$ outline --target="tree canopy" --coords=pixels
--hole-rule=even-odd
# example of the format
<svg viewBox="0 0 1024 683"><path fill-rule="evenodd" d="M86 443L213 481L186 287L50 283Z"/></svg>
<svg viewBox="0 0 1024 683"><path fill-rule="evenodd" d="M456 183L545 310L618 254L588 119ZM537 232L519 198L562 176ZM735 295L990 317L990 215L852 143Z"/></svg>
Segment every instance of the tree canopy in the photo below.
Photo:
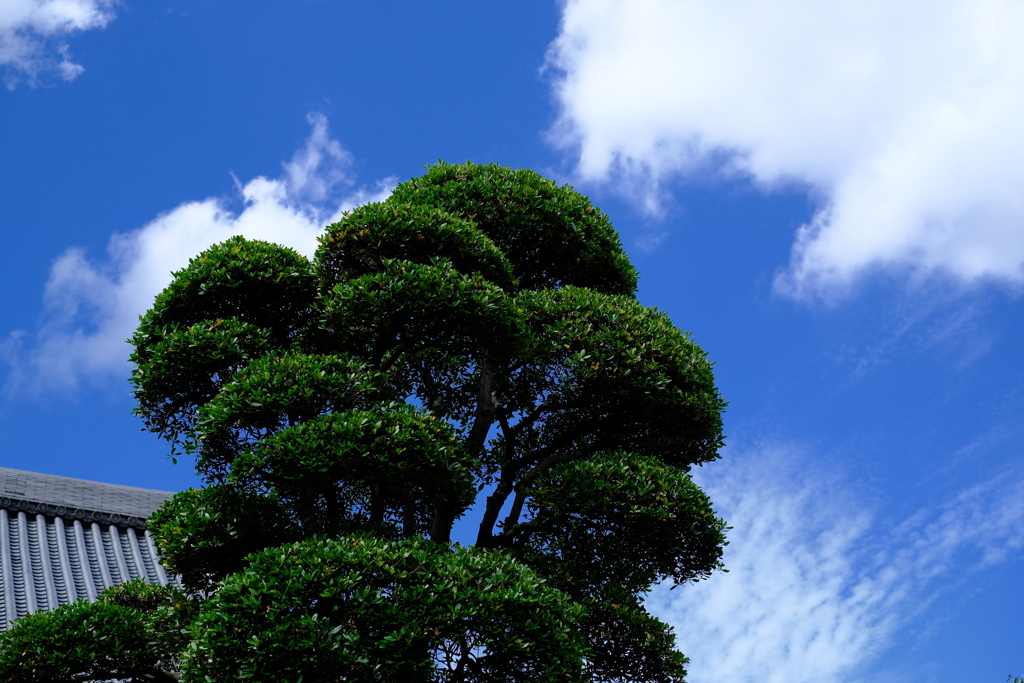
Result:
<svg viewBox="0 0 1024 683"><path fill-rule="evenodd" d="M175 457L192 456L207 486L178 494L149 520L166 565L180 576L193 603L166 655L138 666L178 671L185 681L683 681L685 662L669 627L645 611L641 597L657 582L688 583L720 569L725 525L687 472L719 457L723 407L706 354L663 313L636 301L637 277L607 216L577 192L530 171L486 165L440 163L397 187L388 200L355 208L325 230L312 261L283 246L235 237L196 256L157 298L132 337L136 411L149 429L172 443ZM100 608L76 605L17 624L2 642L7 649L28 629ZM0 652L0 680L33 681L31 665L14 665ZM145 624L129 631L157 634L166 622L137 614L110 622ZM140 652L132 638L110 631L128 658ZM155 680L125 665L115 673L130 680ZM70 640L55 649L77 658Z"/></svg>

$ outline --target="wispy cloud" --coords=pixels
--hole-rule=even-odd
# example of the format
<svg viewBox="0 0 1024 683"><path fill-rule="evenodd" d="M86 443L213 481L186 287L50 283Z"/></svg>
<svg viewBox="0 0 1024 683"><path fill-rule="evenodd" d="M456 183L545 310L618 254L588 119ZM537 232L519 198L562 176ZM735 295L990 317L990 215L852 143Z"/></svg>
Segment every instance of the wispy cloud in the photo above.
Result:
<svg viewBox="0 0 1024 683"><path fill-rule="evenodd" d="M549 66L559 73L555 90L563 112L551 134L554 142L578 153L578 173L591 181L611 180L654 208L667 179L696 175L746 178L767 190L795 182L822 197L821 210L796 235L790 266L776 281L777 290L795 296L836 296L849 291L861 275L879 267L927 276L945 273L966 282L997 280L1018 288L1024 284L1024 204L1018 188L1024 183L1024 129L1018 123L1024 115L1024 5L998 0L866 0L854 3L824 3L813 0L566 0L560 34L549 51Z"/></svg>
<svg viewBox="0 0 1024 683"><path fill-rule="evenodd" d="M72 61L66 39L71 34L86 30L104 27L115 18L113 10L119 0L4 0L0 5L0 66L5 84L10 90L22 82L37 86L43 78L54 75L66 81L72 81L84 71L84 67Z"/></svg>
<svg viewBox="0 0 1024 683"><path fill-rule="evenodd" d="M872 679L867 667L894 643L901 629L926 613L934 599L988 566L1021 557L1024 546L1024 479L1018 471L967 489L942 504L925 508L898 523L882 518L878 501L868 500L837 473L828 473L795 448L777 447L743 453L729 452L724 460L699 471L701 482L733 528L725 559L729 573L673 591L659 588L647 602L654 612L675 626L680 648L691 658L690 683L842 683Z"/></svg>
<svg viewBox="0 0 1024 683"><path fill-rule="evenodd" d="M349 174L350 158L338 142L330 138L326 117L316 114L309 117L313 131L305 144L284 167L280 178L258 177L236 187L243 208L232 212L229 201L219 197L185 203L132 232L112 236L105 260L91 260L82 249L72 248L55 260L45 290L42 323L35 333L13 332L0 350L12 367L7 391L35 391L76 386L81 381L127 376L128 338L157 293L170 282L170 273L187 265L189 259L211 245L238 234L283 244L311 257L316 248L316 236L345 209L386 197L394 187L393 177L366 187L356 187Z"/></svg>
<svg viewBox="0 0 1024 683"><path fill-rule="evenodd" d="M859 379L894 363L928 354L942 358L946 366L959 372L969 368L990 352L998 336L990 321L990 307L983 296L964 297L960 291L943 291L938 287L931 287L921 291L902 291L890 301L874 301L870 311L875 323L857 335L847 335L832 358L849 373L850 379Z"/></svg>

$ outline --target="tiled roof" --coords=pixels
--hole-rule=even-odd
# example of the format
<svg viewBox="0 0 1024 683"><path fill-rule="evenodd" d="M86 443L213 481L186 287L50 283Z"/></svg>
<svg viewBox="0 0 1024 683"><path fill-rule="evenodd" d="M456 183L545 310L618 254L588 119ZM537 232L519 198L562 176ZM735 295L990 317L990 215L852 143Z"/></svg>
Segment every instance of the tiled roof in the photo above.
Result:
<svg viewBox="0 0 1024 683"><path fill-rule="evenodd" d="M131 525L144 527L144 519L174 494L168 492L117 485L5 468L0 468L0 508L38 512L63 517L119 523L132 517L137 521ZM97 511L102 517L93 517ZM77 510L83 513L76 515Z"/></svg>
<svg viewBox="0 0 1024 683"><path fill-rule="evenodd" d="M10 621L38 610L50 610L79 598L94 600L104 589L141 577L150 583L177 584L176 577L168 577L159 561L154 544L145 526L145 518L170 497L172 493L0 468L0 632L7 629Z"/></svg>

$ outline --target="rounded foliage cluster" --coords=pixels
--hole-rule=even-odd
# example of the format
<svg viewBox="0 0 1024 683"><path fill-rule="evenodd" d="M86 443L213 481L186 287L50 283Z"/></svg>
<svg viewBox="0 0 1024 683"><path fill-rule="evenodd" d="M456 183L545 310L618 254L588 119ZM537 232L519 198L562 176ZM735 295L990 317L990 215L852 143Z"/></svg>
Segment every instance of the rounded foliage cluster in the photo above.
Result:
<svg viewBox="0 0 1024 683"><path fill-rule="evenodd" d="M500 552L471 548L447 549L420 538L389 542L371 536L353 535L335 539L315 539L267 550L252 557L248 568L228 578L194 626L195 637L186 654L187 681L246 679L285 681L435 681L542 682L579 681L585 647L576 625L585 611L530 570Z"/></svg>
<svg viewBox="0 0 1024 683"><path fill-rule="evenodd" d="M47 683L122 680L130 683L170 679L166 671L180 668L180 657L188 642L187 630L197 610L197 601L174 587L151 585L139 579L105 590L92 604L83 599L61 606L51 613L37 612L12 623L10 630L0 635L0 680L12 683Z"/></svg>

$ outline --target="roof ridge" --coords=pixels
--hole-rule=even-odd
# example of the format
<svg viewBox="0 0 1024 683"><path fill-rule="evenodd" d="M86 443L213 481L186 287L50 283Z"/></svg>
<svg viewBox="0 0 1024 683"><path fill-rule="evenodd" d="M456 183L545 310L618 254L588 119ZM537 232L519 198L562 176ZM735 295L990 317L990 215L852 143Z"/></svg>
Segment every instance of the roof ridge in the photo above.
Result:
<svg viewBox="0 0 1024 683"><path fill-rule="evenodd" d="M50 508L60 508L105 513L104 517L114 515L137 518L144 520L165 501L174 496L173 492L163 491L32 472L0 467L0 507L15 510L29 509L23 502L33 503L32 509L42 512Z"/></svg>

